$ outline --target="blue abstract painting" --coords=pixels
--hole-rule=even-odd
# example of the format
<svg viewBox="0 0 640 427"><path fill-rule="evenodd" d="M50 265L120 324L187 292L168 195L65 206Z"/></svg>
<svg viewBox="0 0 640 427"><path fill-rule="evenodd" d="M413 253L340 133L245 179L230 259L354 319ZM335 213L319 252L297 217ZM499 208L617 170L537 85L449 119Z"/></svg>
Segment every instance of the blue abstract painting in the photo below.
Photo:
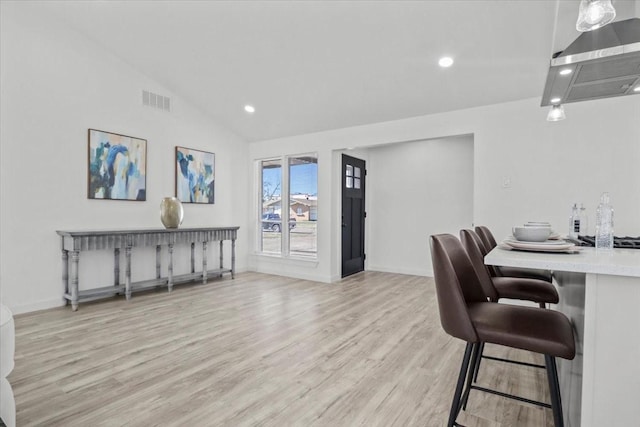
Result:
<svg viewBox="0 0 640 427"><path fill-rule="evenodd" d="M88 158L89 166L88 199L96 199L127 200L146 201L146 140L98 130L89 129L89 149Z"/></svg>
<svg viewBox="0 0 640 427"><path fill-rule="evenodd" d="M176 196L181 202L214 204L214 167L215 155L212 153L181 147L176 147Z"/></svg>

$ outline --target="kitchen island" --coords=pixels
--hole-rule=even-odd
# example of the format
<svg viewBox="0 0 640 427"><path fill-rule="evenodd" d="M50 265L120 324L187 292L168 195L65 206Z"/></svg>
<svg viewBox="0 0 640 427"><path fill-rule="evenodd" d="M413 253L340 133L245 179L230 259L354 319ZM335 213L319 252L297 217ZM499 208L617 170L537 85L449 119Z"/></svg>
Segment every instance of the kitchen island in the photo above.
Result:
<svg viewBox="0 0 640 427"><path fill-rule="evenodd" d="M565 425L582 427L637 425L640 418L640 333L640 250L628 249L614 249L610 251L598 251L594 248L583 248L578 254L541 253L527 252L494 248L485 258L485 264L503 266L553 270L554 282L560 294L560 301L556 309L566 314L573 323L576 340L576 358L572 361L558 360Z"/></svg>

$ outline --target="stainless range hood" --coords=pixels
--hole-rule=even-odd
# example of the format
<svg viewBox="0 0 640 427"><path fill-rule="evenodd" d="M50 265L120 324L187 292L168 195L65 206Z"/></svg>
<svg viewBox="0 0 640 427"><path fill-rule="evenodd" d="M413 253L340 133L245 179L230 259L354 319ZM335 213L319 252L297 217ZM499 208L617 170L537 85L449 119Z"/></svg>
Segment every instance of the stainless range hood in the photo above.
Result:
<svg viewBox="0 0 640 427"><path fill-rule="evenodd" d="M541 105L563 104L610 97L640 94L636 89L640 87L640 18L634 18L615 22L593 31L583 33L565 50L556 54L551 61Z"/></svg>

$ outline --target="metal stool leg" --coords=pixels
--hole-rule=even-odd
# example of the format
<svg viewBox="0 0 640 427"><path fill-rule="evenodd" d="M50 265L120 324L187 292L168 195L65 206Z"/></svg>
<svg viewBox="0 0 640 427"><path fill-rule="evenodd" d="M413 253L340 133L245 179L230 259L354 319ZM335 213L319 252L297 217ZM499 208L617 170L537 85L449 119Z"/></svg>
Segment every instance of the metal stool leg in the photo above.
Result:
<svg viewBox="0 0 640 427"><path fill-rule="evenodd" d="M463 394L462 401L462 410L466 410L467 403L472 384L473 376L476 367L480 363L482 344L484 344L479 342L473 344L473 351L472 356L468 374L466 379L467 383Z"/></svg>
<svg viewBox="0 0 640 427"><path fill-rule="evenodd" d="M483 355L484 347L485 343L481 342L480 344L479 355L477 362L474 368L473 377L473 383L477 382L477 378L479 373L479 370Z"/></svg>
<svg viewBox="0 0 640 427"><path fill-rule="evenodd" d="M454 395L449 418L447 425L449 427L453 427L456 423L455 421L460 410L461 397L465 380L468 372L472 351L476 345L468 342L465 351L459 374L455 392Z"/></svg>
<svg viewBox="0 0 640 427"><path fill-rule="evenodd" d="M562 408L560 395L560 391L557 373L555 358L545 354L545 362L547 369L547 374L549 385L550 395L555 427L564 427Z"/></svg>

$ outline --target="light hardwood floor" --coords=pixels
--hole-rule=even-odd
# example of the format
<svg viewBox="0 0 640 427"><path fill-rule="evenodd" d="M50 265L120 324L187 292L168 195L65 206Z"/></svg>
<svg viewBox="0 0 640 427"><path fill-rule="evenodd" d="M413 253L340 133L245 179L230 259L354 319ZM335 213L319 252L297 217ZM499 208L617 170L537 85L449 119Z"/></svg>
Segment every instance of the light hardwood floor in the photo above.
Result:
<svg viewBox="0 0 640 427"><path fill-rule="evenodd" d="M407 426L445 426L465 343L448 337L441 329L432 278L365 271L333 285L255 273L242 273L231 279L216 280L204 285L177 286L170 295L163 291L136 294L129 302L119 298L80 305L78 313L65 307L16 316L16 366L9 378L16 397L18 426ZM457 420L467 426L553 426L552 411L472 390L467 410ZM544 370L484 361L478 383L538 400L549 401ZM541 363L543 358L516 350L507 350L487 345L486 353Z"/></svg>

